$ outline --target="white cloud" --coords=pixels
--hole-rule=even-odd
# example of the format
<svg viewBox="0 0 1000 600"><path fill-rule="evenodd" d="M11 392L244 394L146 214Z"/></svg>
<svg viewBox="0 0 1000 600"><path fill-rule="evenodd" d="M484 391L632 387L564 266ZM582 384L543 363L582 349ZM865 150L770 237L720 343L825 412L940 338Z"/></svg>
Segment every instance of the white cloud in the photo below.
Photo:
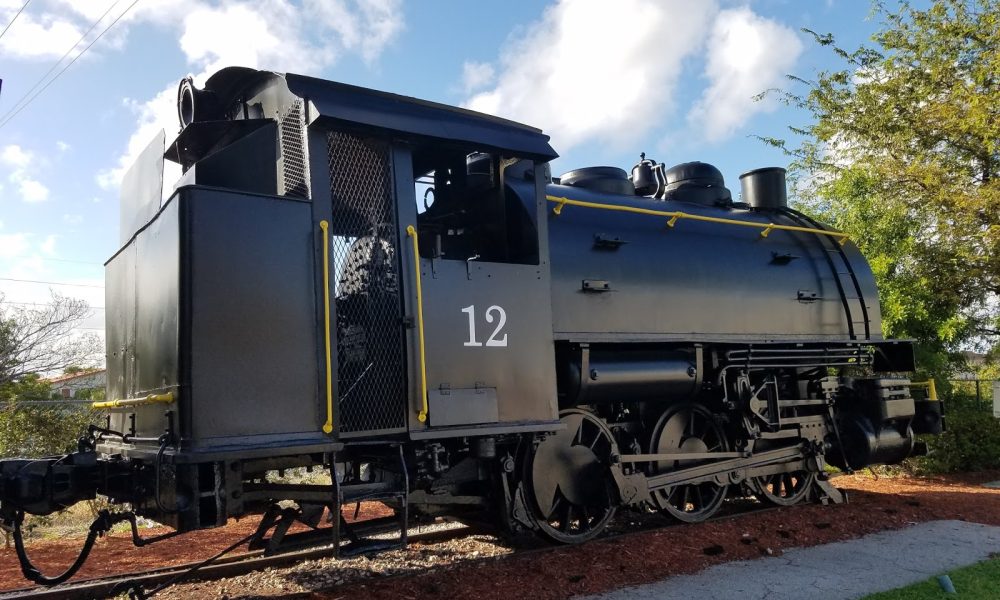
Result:
<svg viewBox="0 0 1000 600"><path fill-rule="evenodd" d="M493 83L496 75L494 66L488 63L470 61L466 61L463 65L463 88L466 93L470 93L481 89Z"/></svg>
<svg viewBox="0 0 1000 600"><path fill-rule="evenodd" d="M40 244L39 248L42 254L51 257L56 255L55 244L56 244L57 236L53 234L49 234L51 235L46 236L42 243Z"/></svg>
<svg viewBox="0 0 1000 600"><path fill-rule="evenodd" d="M0 154L0 162L15 169L23 169L29 166L32 161L33 157L32 153L15 144L4 147Z"/></svg>
<svg viewBox="0 0 1000 600"><path fill-rule="evenodd" d="M0 54L9 58L32 59L38 60L42 59L59 58L79 39L83 31L71 20L48 14L35 15L26 10L10 28L0 41ZM17 11L13 10L0 12L0 20L7 24Z"/></svg>
<svg viewBox="0 0 1000 600"><path fill-rule="evenodd" d="M19 179L12 176L11 179L16 182L23 201L27 203L37 203L46 201L49 197L49 189L44 185L38 181L25 176Z"/></svg>
<svg viewBox="0 0 1000 600"><path fill-rule="evenodd" d="M30 239L30 234L24 233L15 233L11 234L0 234L0 258L9 259L18 257L28 252L31 248Z"/></svg>
<svg viewBox="0 0 1000 600"><path fill-rule="evenodd" d="M56 143L57 150L62 153L69 151L71 148L70 144L59 139Z"/></svg>
<svg viewBox="0 0 1000 600"><path fill-rule="evenodd" d="M116 189L127 171L138 156L147 146L160 130L166 130L169 140L176 134L179 126L177 116L177 83L171 83L152 99L144 103L132 101L127 103L137 116L136 126L128 141L125 153L120 156L115 167L101 170L96 176L96 180L100 187L106 190Z"/></svg>
<svg viewBox="0 0 1000 600"><path fill-rule="evenodd" d="M753 97L765 90L779 85L784 75L790 71L803 49L802 43L792 30L772 20L761 17L746 7L721 11L716 18L707 45L708 52L706 70L709 85L688 116L690 122L699 126L709 141L717 141L733 134L755 114L775 110L774 102L754 101Z"/></svg>
<svg viewBox="0 0 1000 600"><path fill-rule="evenodd" d="M686 58L699 51L711 18L718 11L714 2L691 3L680 0L621 0L613 3L600 0L561 0L546 10L542 18L514 39L500 57L500 67L494 88L472 96L466 103L469 108L518 120L541 128L558 140L561 150L590 139L622 144L636 134L637 123L658 123L672 107L674 94Z"/></svg>
<svg viewBox="0 0 1000 600"><path fill-rule="evenodd" d="M67 214L69 213L63 215L63 220L67 225L74 226L80 225L84 219L83 215L77 214Z"/></svg>
<svg viewBox="0 0 1000 600"><path fill-rule="evenodd" d="M144 21L161 24L177 22L202 0L145 0L125 12L131 2L121 1L114 4L92 0L52 0L46 3L32 3L20 16L0 42L0 53L6 57L27 60L60 58L71 48L81 51L118 17L123 15L119 22L102 37L100 43L91 48L82 60L91 59L107 48L121 49L127 37L130 23ZM0 21L8 23L24 1L0 2ZM88 38L81 40L81 36L88 31Z"/></svg>
<svg viewBox="0 0 1000 600"><path fill-rule="evenodd" d="M288 0L252 0L226 3L218 6L199 0L186 0L183 11L167 0L151 0L143 3L143 11L134 19L145 19L162 26L179 29L179 47L194 70L194 78L200 85L212 73L223 67L235 65L281 71L314 72L333 64L343 52L355 52L368 62L373 62L404 27L400 0L306 0L301 6ZM115 166L99 171L96 180L103 189L114 190L139 154L160 129L166 130L169 144L177 131L176 96L178 75L158 93L147 101L131 100L128 104L136 114L136 126ZM164 192L169 192L172 175L165 176Z"/></svg>
<svg viewBox="0 0 1000 600"><path fill-rule="evenodd" d="M43 202L49 198L49 189L29 173L36 165L37 161L34 153L15 144L11 144L4 147L0 152L0 163L10 168L8 179L17 189L22 201L29 203Z"/></svg>
<svg viewBox="0 0 1000 600"><path fill-rule="evenodd" d="M230 65L286 68L291 64L299 64L303 68L313 67L322 60L289 30L297 25L294 21L289 24L289 19L294 19L293 8L285 3L272 3L272 14L265 14L250 6L237 4L217 8L206 6L193 11L184 20L180 46L189 62L207 71Z"/></svg>
<svg viewBox="0 0 1000 600"><path fill-rule="evenodd" d="M370 63L376 60L386 46L405 28L401 0L305 0L304 9L307 14L314 15L320 25L338 34L340 43L345 50L358 52L366 62Z"/></svg>

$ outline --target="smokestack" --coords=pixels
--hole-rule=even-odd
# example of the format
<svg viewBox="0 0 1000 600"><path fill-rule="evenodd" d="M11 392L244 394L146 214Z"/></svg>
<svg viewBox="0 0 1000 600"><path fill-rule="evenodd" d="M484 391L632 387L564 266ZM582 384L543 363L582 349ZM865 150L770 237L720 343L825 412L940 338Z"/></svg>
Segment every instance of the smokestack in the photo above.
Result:
<svg viewBox="0 0 1000 600"><path fill-rule="evenodd" d="M787 207L786 170L780 167L766 167L748 171L740 176L742 201L748 204L753 208L759 210L775 210Z"/></svg>

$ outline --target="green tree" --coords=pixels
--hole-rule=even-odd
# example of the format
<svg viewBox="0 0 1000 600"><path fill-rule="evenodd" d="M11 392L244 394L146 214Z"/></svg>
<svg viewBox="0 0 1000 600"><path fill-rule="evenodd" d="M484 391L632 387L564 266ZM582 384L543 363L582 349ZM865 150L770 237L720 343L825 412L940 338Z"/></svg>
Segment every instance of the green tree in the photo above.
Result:
<svg viewBox="0 0 1000 600"><path fill-rule="evenodd" d="M102 344L95 335L78 332L79 323L91 314L88 304L82 300L61 295L53 292L49 303L41 308L17 306L6 303L0 294L0 384L11 382L33 373L42 374L60 372L69 367L93 367L102 353Z"/></svg>
<svg viewBox="0 0 1000 600"><path fill-rule="evenodd" d="M1000 179L1000 6L1000 0L936 0L924 11L904 3L892 10L878 2L873 12L883 23L872 44L850 51L837 46L832 35L808 32L842 59L842 69L818 72L814 80L791 77L809 89L804 93L781 92L785 101L805 109L813 117L807 126L790 128L799 141L764 138L793 155L792 173L805 209L850 233L871 261L878 280L885 319L885 335L919 339L925 368L935 371L943 367L945 351L970 340L995 346L1000 339Z"/></svg>
<svg viewBox="0 0 1000 600"><path fill-rule="evenodd" d="M51 303L41 308L23 309L5 305L0 296L0 456L22 456L33 457L64 453L75 449L77 440L98 415L86 403L66 402L52 396L51 385L41 377L50 373L58 373L78 365L93 365L97 360L101 346L96 336L81 335L74 330L90 312L86 302L54 294ZM102 391L89 394L96 397L104 395Z"/></svg>
<svg viewBox="0 0 1000 600"><path fill-rule="evenodd" d="M50 398L50 384L35 373L21 377L18 381L0 384L0 456L16 456L35 457L65 453L75 450L77 440L97 417L97 412L84 404L69 404Z"/></svg>

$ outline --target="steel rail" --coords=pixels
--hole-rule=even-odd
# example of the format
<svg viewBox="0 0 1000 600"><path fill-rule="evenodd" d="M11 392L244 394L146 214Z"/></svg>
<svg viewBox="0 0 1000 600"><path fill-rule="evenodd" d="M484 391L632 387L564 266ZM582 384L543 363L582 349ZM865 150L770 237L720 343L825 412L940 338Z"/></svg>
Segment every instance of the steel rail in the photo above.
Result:
<svg viewBox="0 0 1000 600"><path fill-rule="evenodd" d="M193 561L178 565L75 581L52 587L38 586L0 591L0 600L28 598L38 600L81 600L126 593L133 584L138 584L146 589L166 582L185 573L204 561ZM250 573L272 567L289 565L308 560L333 556L333 548L328 544L322 547L307 549L264 557L264 550L251 551L221 558L181 579L178 584L224 579ZM468 526L457 528L409 535L410 541L428 543L440 538L447 539L476 532L476 528Z"/></svg>

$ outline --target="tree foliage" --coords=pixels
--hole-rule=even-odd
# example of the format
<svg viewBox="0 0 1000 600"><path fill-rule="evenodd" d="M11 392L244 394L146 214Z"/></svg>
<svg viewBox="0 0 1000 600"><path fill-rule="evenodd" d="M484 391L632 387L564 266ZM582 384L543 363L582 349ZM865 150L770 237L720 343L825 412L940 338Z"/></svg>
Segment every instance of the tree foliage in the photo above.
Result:
<svg viewBox="0 0 1000 600"><path fill-rule="evenodd" d="M75 450L77 440L85 433L87 428L98 417L97 412L83 404L69 404L51 398L50 384L35 374L28 374L16 381L0 384L0 456L36 457L61 454ZM97 394L103 397L103 389Z"/></svg>
<svg viewBox="0 0 1000 600"><path fill-rule="evenodd" d="M100 340L96 336L75 331L81 321L90 315L90 309L85 301L52 292L50 303L42 307L22 307L6 304L0 295L0 384L16 381L30 374L44 374L61 372L70 367L93 366L102 352Z"/></svg>
<svg viewBox="0 0 1000 600"><path fill-rule="evenodd" d="M0 456L19 456L34 457L64 453L75 449L76 442L97 415L87 404L63 402L52 396L51 386L42 376L66 371L96 362L101 346L96 336L79 334L75 329L90 312L85 302L53 293L51 303L41 308L14 308L0 301ZM78 396L90 396L103 397L103 390L93 390Z"/></svg>
<svg viewBox="0 0 1000 600"><path fill-rule="evenodd" d="M1000 337L997 299L1000 295L1000 179L1000 0L936 0L924 11L904 3L894 10L877 3L873 12L883 23L872 44L851 51L838 47L832 35L809 32L821 46L829 48L840 58L842 69L818 72L814 80L790 78L809 89L803 94L780 92L786 102L807 110L813 120L808 126L790 128L799 141L764 138L793 155L792 173L806 209L850 233L872 263L881 289L885 335L918 338L929 356L971 340L995 345Z"/></svg>

